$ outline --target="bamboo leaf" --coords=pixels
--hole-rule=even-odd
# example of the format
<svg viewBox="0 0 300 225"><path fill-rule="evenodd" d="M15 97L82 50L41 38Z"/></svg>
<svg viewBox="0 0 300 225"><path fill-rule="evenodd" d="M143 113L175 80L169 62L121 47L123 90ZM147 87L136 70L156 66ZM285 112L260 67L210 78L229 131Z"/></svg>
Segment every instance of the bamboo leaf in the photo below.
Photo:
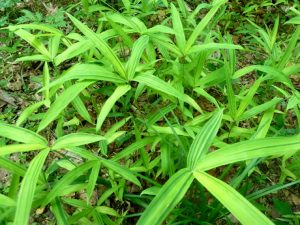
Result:
<svg viewBox="0 0 300 225"><path fill-rule="evenodd" d="M195 91L202 96L212 103L218 108L219 108L219 105L216 99L202 88L200 87L198 87L193 90Z"/></svg>
<svg viewBox="0 0 300 225"><path fill-rule="evenodd" d="M99 162L95 164L92 168L89 178L88 184L86 189L87 191L87 202L89 202L93 194L93 192L96 186L99 175L99 172L101 167L101 163L99 160Z"/></svg>
<svg viewBox="0 0 300 225"><path fill-rule="evenodd" d="M93 42L92 42L88 40L83 40L69 46L65 51L64 51L58 55L54 58L54 64L57 66L61 64L63 62L76 56L88 51L88 50L94 46Z"/></svg>
<svg viewBox="0 0 300 225"><path fill-rule="evenodd" d="M298 42L298 41L300 34L300 27L299 25L295 31L294 31L292 36L285 51L284 52L283 56L280 58L280 62L278 63L277 68L280 70L284 69L284 68L289 61L290 57L292 56L292 52L293 52Z"/></svg>
<svg viewBox="0 0 300 225"><path fill-rule="evenodd" d="M129 170L121 166L117 163L110 160L107 160L102 158L101 161L102 164L109 169L110 169L119 174L127 180L130 181L140 187L141 187L141 184L134 174Z"/></svg>
<svg viewBox="0 0 300 225"><path fill-rule="evenodd" d="M131 155L131 154L139 149L144 147L145 145L153 143L155 139L154 137L147 137L133 143L121 151L119 152L115 155L114 154L113 158L110 160L117 161L123 158Z"/></svg>
<svg viewBox="0 0 300 225"><path fill-rule="evenodd" d="M121 85L116 88L114 92L107 100L102 107L100 112L97 118L97 122L96 129L97 133L100 130L102 125L108 114L112 108L118 100L120 98L131 89L131 86L129 85Z"/></svg>
<svg viewBox="0 0 300 225"><path fill-rule="evenodd" d="M186 43L186 40L182 23L180 17L180 15L176 7L171 2L171 6L172 22L174 31L176 39L176 43L179 49L182 51L184 50L184 47Z"/></svg>
<svg viewBox="0 0 300 225"><path fill-rule="evenodd" d="M205 28L216 13L221 6L227 2L227 0L218 0L220 1L216 1L216 2L210 10L200 22L196 27L189 38L185 46L185 52L189 52L190 49L197 39L198 37Z"/></svg>
<svg viewBox="0 0 300 225"><path fill-rule="evenodd" d="M204 171L208 170L224 165L246 160L263 157L274 156L279 156L290 153L293 153L300 150L300 135L297 135L289 137L276 137L268 138L253 140L249 140L226 146L220 149L208 154L199 161L196 167L197 170Z"/></svg>
<svg viewBox="0 0 300 225"><path fill-rule="evenodd" d="M197 103L190 97L180 92L168 83L167 83L159 78L151 74L142 74L137 76L133 79L133 80L146 85L154 89L162 92L166 94L176 98L180 100L188 103L192 106L197 110L201 112L201 109Z"/></svg>
<svg viewBox="0 0 300 225"><path fill-rule="evenodd" d="M202 159L207 153L219 129L223 115L223 110L219 110L215 112L215 113L209 121L204 124L206 125L203 126L191 145L187 158L187 166L192 169L197 165L198 161Z"/></svg>
<svg viewBox="0 0 300 225"><path fill-rule="evenodd" d="M90 123L93 123L89 113L85 105L81 99L80 96L77 96L72 102L72 104L77 111L81 116L84 119Z"/></svg>
<svg viewBox="0 0 300 225"><path fill-rule="evenodd" d="M29 167L22 181L20 190L18 196L14 221L14 225L27 225L29 219L31 207L33 200L37 182L45 160L49 152L49 149L47 149L42 151L30 162Z"/></svg>
<svg viewBox="0 0 300 225"><path fill-rule="evenodd" d="M26 121L28 117L44 104L44 101L40 101L42 102L38 102L33 104L29 106L23 111L19 117L16 122L16 126L20 126L22 123Z"/></svg>
<svg viewBox="0 0 300 225"><path fill-rule="evenodd" d="M62 203L61 205L61 201L57 198L56 198L52 205L51 210L55 217L57 224L58 225L66 225L68 224L67 215L67 214L64 209Z"/></svg>
<svg viewBox="0 0 300 225"><path fill-rule="evenodd" d="M239 45L230 44L226 43L205 43L207 44L196 45L190 48L188 54L197 53L204 51L211 50L229 49L234 49L243 50L243 47Z"/></svg>
<svg viewBox="0 0 300 225"><path fill-rule="evenodd" d="M56 100L51 106L44 116L38 127L38 132L39 132L48 126L52 121L56 119L56 118L67 106L79 93L91 84L94 82L81 82L73 85L64 91Z"/></svg>
<svg viewBox="0 0 300 225"><path fill-rule="evenodd" d="M136 69L140 61L142 55L148 43L149 39L149 37L144 35L145 36L141 36L134 44L132 49L132 53L130 58L126 65L126 68L127 80L131 80L133 78L136 71Z"/></svg>
<svg viewBox="0 0 300 225"><path fill-rule="evenodd" d="M270 101L254 107L252 109L248 109L250 110L244 112L241 116L237 118L239 121L244 120L251 118L260 113L265 111L274 106L281 101L281 98L279 98L275 97L274 99L270 100Z"/></svg>
<svg viewBox="0 0 300 225"><path fill-rule="evenodd" d="M287 24L295 24L300 25L300 15L298 16L297 16L291 19L284 23Z"/></svg>
<svg viewBox="0 0 300 225"><path fill-rule="evenodd" d="M36 36L35 36L28 32L22 29L20 29L13 32L23 39L27 42L39 52L44 56L51 60L51 57L49 52L44 45L44 44L37 39Z"/></svg>
<svg viewBox="0 0 300 225"><path fill-rule="evenodd" d="M288 87L293 88L293 86L291 82L288 78L283 72L279 70L274 67L263 65L253 65L242 68L234 73L232 79L236 79L242 76L255 70L257 70L265 73L268 75L263 79L274 79L278 81L280 81L286 84ZM300 29L299 30L300 32Z"/></svg>
<svg viewBox="0 0 300 225"><path fill-rule="evenodd" d="M3 207L14 207L16 204L16 202L12 199L2 194L0 194L0 206Z"/></svg>
<svg viewBox="0 0 300 225"><path fill-rule="evenodd" d="M44 146L47 147L48 143L43 137L29 130L24 128L18 127L12 125L6 124L0 121L0 136L19 142L29 144L39 144Z"/></svg>
<svg viewBox="0 0 300 225"><path fill-rule="evenodd" d="M89 80L100 81L100 80L112 82L117 83L123 83L127 82L125 80L114 73L108 70L104 67L99 65L93 64L77 64L72 67L63 73L63 75L51 83L50 86L51 87L62 84L63 83L67 81L76 79L83 80ZM42 88L40 91L43 90Z"/></svg>
<svg viewBox="0 0 300 225"><path fill-rule="evenodd" d="M255 82L249 90L248 94L245 97L241 102L238 109L236 113L236 118L238 118L243 114L247 107L250 103L252 100L254 95L255 95L258 88L263 80L263 79L261 76L260 78L255 81Z"/></svg>
<svg viewBox="0 0 300 225"><path fill-rule="evenodd" d="M18 25L11 25L7 28L11 31L15 32L17 30L22 29L26 29L39 30L47 32L52 33L59 36L64 34L59 29L52 27L47 24L20 24Z"/></svg>
<svg viewBox="0 0 300 225"><path fill-rule="evenodd" d="M50 38L48 46L49 46L49 51L51 56L51 60L53 61L57 54L59 50L60 45L62 36L61 35L57 35L55 36L51 38Z"/></svg>
<svg viewBox="0 0 300 225"><path fill-rule="evenodd" d="M165 127L153 125L150 125L148 129L149 134L150 133L154 131L154 133L165 134L170 134L175 135L173 134L184 136L190 136L186 132L181 129L183 128L175 127Z"/></svg>
<svg viewBox="0 0 300 225"><path fill-rule="evenodd" d="M16 59L16 62L27 61L50 61L49 58L43 55L39 55L41 54L37 55L24 56Z"/></svg>
<svg viewBox="0 0 300 225"><path fill-rule="evenodd" d="M76 27L87 37L93 41L95 45L103 55L105 57L113 64L115 68L118 72L123 78L126 78L126 73L124 68L121 62L114 52L108 45L105 41L104 41L85 25L78 20L74 17L69 14L67 14Z"/></svg>
<svg viewBox="0 0 300 225"><path fill-rule="evenodd" d="M129 47L132 48L132 47L134 43L130 36L128 35L126 31L124 31L123 27L116 23L107 16L107 20L115 31L122 37L122 41Z"/></svg>
<svg viewBox="0 0 300 225"><path fill-rule="evenodd" d="M272 222L245 198L240 194L233 188L227 184L220 180L204 172L194 172L193 174L197 180L223 204L243 225L251 225L255 224L264 225L274 225L274 223Z"/></svg>
<svg viewBox="0 0 300 225"><path fill-rule="evenodd" d="M43 72L43 81L44 91L43 95L44 93L45 102L49 102L48 108L50 104L49 95L49 89L50 77L48 63L46 62L44 63Z"/></svg>
<svg viewBox="0 0 300 225"><path fill-rule="evenodd" d="M190 186L193 180L193 176L189 169L185 168L180 170L171 177L163 186L158 193L147 207L138 221L137 225L154 225L152 224L159 225L163 223L163 222L169 214L181 200Z"/></svg>
<svg viewBox="0 0 300 225"><path fill-rule="evenodd" d="M59 149L73 147L79 146L91 143L100 141L101 140L106 140L106 138L105 137L93 134L85 133L72 133L74 134L69 134L64 136L57 139L51 148L52 149L54 150Z"/></svg>
<svg viewBox="0 0 300 225"><path fill-rule="evenodd" d="M92 120L88 111L80 97L81 96L78 96L73 99L72 104L77 111L82 117L82 118L91 123L92 123ZM72 82L70 81L66 81L64 85L67 89L68 88L72 86Z"/></svg>
<svg viewBox="0 0 300 225"><path fill-rule="evenodd" d="M42 206L46 206L49 203L53 201L56 197L61 195L61 193L63 193L65 187L66 187L69 185L76 179L88 170L94 166L97 161L89 161L77 167L63 176L60 180L55 183L53 187L49 192L44 199L42 203Z"/></svg>
<svg viewBox="0 0 300 225"><path fill-rule="evenodd" d="M110 215L116 217L120 217L120 216L117 211L112 208L105 206L98 206L94 209L97 211L102 214Z"/></svg>
<svg viewBox="0 0 300 225"><path fill-rule="evenodd" d="M12 173L13 174L15 174L19 176L25 176L23 175L27 172L26 171L25 167L24 167L17 163L13 162L10 160L4 157L0 157L0 162L1 168L3 168ZM40 181L42 181L41 179Z"/></svg>
<svg viewBox="0 0 300 225"><path fill-rule="evenodd" d="M6 155L18 152L25 152L29 151L40 150L46 147L48 147L44 144L13 144L15 145L11 145L1 146L0 149L0 156Z"/></svg>

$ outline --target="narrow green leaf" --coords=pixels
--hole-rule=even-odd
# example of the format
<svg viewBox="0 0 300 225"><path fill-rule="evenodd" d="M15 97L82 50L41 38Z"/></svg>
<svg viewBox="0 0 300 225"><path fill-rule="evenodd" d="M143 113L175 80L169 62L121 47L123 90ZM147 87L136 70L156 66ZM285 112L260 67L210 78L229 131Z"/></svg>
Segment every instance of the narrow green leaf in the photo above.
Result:
<svg viewBox="0 0 300 225"><path fill-rule="evenodd" d="M187 158L187 166L192 169L197 165L198 161L202 159L207 153L219 129L222 120L223 114L223 110L219 110L215 112L215 113L209 121L204 124L206 125L203 126L191 145Z"/></svg>
<svg viewBox="0 0 300 225"><path fill-rule="evenodd" d="M68 151L69 151L83 158L90 160L99 160L100 158L90 151L87 150L83 148L77 147L72 147L64 149Z"/></svg>
<svg viewBox="0 0 300 225"><path fill-rule="evenodd" d="M300 16L297 16L291 19L284 23L287 24L295 24L300 25Z"/></svg>
<svg viewBox="0 0 300 225"><path fill-rule="evenodd" d="M46 48L43 43L38 40L35 36L28 32L22 29L20 29L13 32L23 39L36 49L39 52L44 56L48 58L50 61L50 54L48 50Z"/></svg>
<svg viewBox="0 0 300 225"><path fill-rule="evenodd" d="M195 91L202 96L215 105L215 106L219 108L219 105L216 99L202 88L198 87L199 88L195 88L194 91Z"/></svg>
<svg viewBox="0 0 300 225"><path fill-rule="evenodd" d="M56 119L56 118L67 106L79 93L91 84L94 82L81 82L73 85L64 91L56 100L51 106L44 116L38 127L38 132L39 132L48 126L52 121Z"/></svg>
<svg viewBox="0 0 300 225"><path fill-rule="evenodd" d="M46 148L48 144L48 143L43 137L29 130L24 128L18 127L12 125L6 124L0 121L0 136L19 142L29 144L40 144L45 146Z"/></svg>
<svg viewBox="0 0 300 225"><path fill-rule="evenodd" d="M186 4L184 0L177 0L177 1L180 11L185 19L186 19L187 15L188 11L187 13L187 8L185 4Z"/></svg>
<svg viewBox="0 0 300 225"><path fill-rule="evenodd" d="M260 113L265 111L274 106L281 101L281 98L279 98L275 97L274 99L270 100L270 101L254 107L245 112L238 118L237 119L241 121L241 120L245 120L251 118Z"/></svg>
<svg viewBox="0 0 300 225"><path fill-rule="evenodd" d="M290 59L295 48L298 42L298 41L300 34L300 26L298 26L296 30L297 31L294 31L292 36L285 51L284 50L284 54L280 59L280 61L277 67L280 70L284 69L285 65L289 63L289 59Z"/></svg>
<svg viewBox="0 0 300 225"><path fill-rule="evenodd" d="M274 156L279 156L290 153L300 150L300 136L298 135L288 137L276 137L268 138L253 140L249 140L226 146L220 149L208 154L199 161L196 167L197 170L207 170L215 168L224 165L246 160L263 157Z"/></svg>
<svg viewBox="0 0 300 225"><path fill-rule="evenodd" d="M100 81L100 80L112 82L117 83L126 83L125 79L124 79L112 72L108 70L104 67L99 65L93 64L77 64L72 67L63 73L63 75L51 83L50 86L51 87L62 84L63 83L67 81L76 79L83 80L89 80Z"/></svg>
<svg viewBox="0 0 300 225"><path fill-rule="evenodd" d="M225 66L220 67L222 68L217 69L212 72L208 73L207 76L201 78L195 82L195 86L200 86L204 88L209 87L220 84L221 83L225 81L227 77L223 75L227 73L227 70Z"/></svg>
<svg viewBox="0 0 300 225"><path fill-rule="evenodd" d="M129 0L122 0L122 2L124 6L127 11L130 11L131 7L131 1Z"/></svg>
<svg viewBox="0 0 300 225"><path fill-rule="evenodd" d="M102 157L101 162L102 164L109 169L110 169L119 174L127 180L130 181L140 187L141 187L141 184L134 174L129 170L124 167L121 166L117 163L113 161L104 159Z"/></svg>
<svg viewBox="0 0 300 225"><path fill-rule="evenodd" d="M236 79L242 76L255 70L257 70L265 73L269 76L265 77L269 79L274 79L278 81L280 81L284 83L289 87L292 88L293 86L291 82L288 78L283 72L279 70L274 67L263 65L252 65L243 68L239 70L234 73L232 79Z"/></svg>
<svg viewBox="0 0 300 225"><path fill-rule="evenodd" d="M182 128L178 127L171 127L163 126L165 127L160 126L153 125L149 126L148 131L150 133L154 131L154 133L165 134L178 135L185 136L189 136L188 133L184 132Z"/></svg>
<svg viewBox="0 0 300 225"><path fill-rule="evenodd" d="M204 172L194 172L193 174L197 180L223 204L243 225L251 225L255 224L264 225L274 225L274 223L272 222L246 199L233 188L227 184L220 180Z"/></svg>
<svg viewBox="0 0 300 225"><path fill-rule="evenodd" d="M3 207L14 207L16 204L16 202L12 199L2 194L0 194L0 206Z"/></svg>
<svg viewBox="0 0 300 225"><path fill-rule="evenodd" d="M17 163L13 162L10 160L6 158L2 157L0 157L0 162L1 168L5 169L13 174L15 174L19 176L25 176L23 175L27 172L26 171L25 167L24 167Z"/></svg>
<svg viewBox="0 0 300 225"><path fill-rule="evenodd" d="M239 118L244 112L252 100L254 95L255 95L258 88L263 80L263 77L260 77L260 78L256 80L254 84L253 84L249 90L247 95L242 100L236 113L236 118Z"/></svg>
<svg viewBox="0 0 300 225"><path fill-rule="evenodd" d="M27 61L49 61L51 60L47 57L43 55L39 55L41 54L37 55L34 55L21 57L16 59L16 62Z"/></svg>
<svg viewBox="0 0 300 225"><path fill-rule="evenodd" d="M97 118L97 122L96 129L97 133L100 130L103 123L110 111L116 102L117 101L126 93L131 89L131 86L129 85L121 85L116 88L114 92L106 101L102 107L100 112Z"/></svg>
<svg viewBox="0 0 300 225"><path fill-rule="evenodd" d="M99 178L99 172L101 167L101 163L99 160L99 162L95 164L92 168L92 170L89 177L89 181L86 189L87 191L87 203L89 203L89 201L91 198L93 194L93 192L96 186L98 178Z"/></svg>
<svg viewBox="0 0 300 225"><path fill-rule="evenodd" d="M42 168L50 150L48 149L42 151L30 162L29 167L22 181L20 190L18 196L14 221L14 225L27 225L29 219L31 207L33 200L37 182L38 180L39 175L41 172Z"/></svg>
<svg viewBox="0 0 300 225"><path fill-rule="evenodd" d="M63 62L74 57L86 52L94 46L94 43L89 40L83 40L69 46L65 51L64 51L58 55L54 58L54 64L57 66L61 64Z"/></svg>
<svg viewBox="0 0 300 225"><path fill-rule="evenodd" d="M44 93L45 102L49 102L50 104L49 95L49 90L50 76L48 64L47 62L44 63L43 72L43 81L44 91L43 95Z"/></svg>
<svg viewBox="0 0 300 225"><path fill-rule="evenodd" d="M57 224L58 225L68 225L67 214L65 211L61 202L58 198L56 198L52 205L52 207L50 208L55 217Z"/></svg>
<svg viewBox="0 0 300 225"><path fill-rule="evenodd" d="M81 3L86 14L87 12L88 14L89 10L90 5L88 0L81 0Z"/></svg>
<svg viewBox="0 0 300 225"><path fill-rule="evenodd" d="M102 205L112 194L118 190L118 186L114 186L114 187L108 189L103 192L101 196L100 195L97 203L97 205Z"/></svg>
<svg viewBox="0 0 300 225"><path fill-rule="evenodd" d="M155 139L154 137L147 137L140 140L136 141L121 151L119 152L115 155L114 154L113 158L110 160L117 161L123 158L131 155L131 154L139 149L144 147L145 145L153 143Z"/></svg>
<svg viewBox="0 0 300 225"><path fill-rule="evenodd" d="M104 41L85 25L78 20L74 17L69 14L67 14L71 20L74 24L82 33L93 41L95 45L103 55L105 57L113 64L115 68L118 72L123 78L126 78L126 73L124 68L121 62L114 52L108 45L105 41Z"/></svg>
<svg viewBox="0 0 300 225"><path fill-rule="evenodd" d="M132 48L132 47L134 43L133 41L126 31L124 31L123 27L116 23L107 16L107 20L115 31L122 37L122 40L128 47Z"/></svg>
<svg viewBox="0 0 300 225"><path fill-rule="evenodd" d="M163 186L158 193L147 207L138 221L137 225L154 225L152 224L158 225L162 224L169 214L176 206L181 200L190 186L193 180L192 174L190 170L186 168L187 169L182 169L173 175Z"/></svg>
<svg viewBox="0 0 300 225"><path fill-rule="evenodd" d="M38 150L42 149L46 147L45 144L13 144L15 145L11 145L1 146L0 149L0 156L6 155L18 152L24 152Z"/></svg>
<svg viewBox="0 0 300 225"><path fill-rule="evenodd" d="M61 37L62 37L61 35L57 35L55 36L51 38L50 38L48 46L49 46L49 50L51 58L52 62L53 60L56 56L58 52L61 41Z"/></svg>
<svg viewBox="0 0 300 225"><path fill-rule="evenodd" d="M157 34L157 33L161 34L162 33L171 34L175 34L174 29L171 28L164 25L163 25L160 24L156 25L150 28L146 31L147 32L145 33L150 35L151 33L153 34Z"/></svg>
<svg viewBox="0 0 300 225"><path fill-rule="evenodd" d="M203 51L212 50L229 49L234 49L243 50L243 47L239 45L237 45L226 43L205 43L207 44L196 45L190 48L189 52L186 54L198 53Z"/></svg>
<svg viewBox="0 0 300 225"><path fill-rule="evenodd" d="M150 37L143 35L135 42L132 49L132 53L126 65L126 68L127 80L131 80L133 78L136 71L136 69L140 61L142 55L148 43Z"/></svg>
<svg viewBox="0 0 300 225"><path fill-rule="evenodd" d="M42 102L38 102L31 105L26 108L20 115L16 122L16 126L20 126L22 123L26 121L28 117L44 104L44 101L40 101Z"/></svg>
<svg viewBox="0 0 300 225"><path fill-rule="evenodd" d="M188 103L192 106L197 110L201 112L201 109L197 103L190 97L180 92L168 83L167 83L159 78L151 74L142 74L137 76L133 79L133 80L146 85L154 89L162 92L166 94L176 98L180 100Z"/></svg>
<svg viewBox="0 0 300 225"><path fill-rule="evenodd" d="M170 148L166 142L161 142L160 145L161 164L161 168L163 176L170 175L172 175L174 172L174 165L171 154L172 149ZM144 191L140 194L142 195L142 194Z"/></svg>
<svg viewBox="0 0 300 225"><path fill-rule="evenodd" d="M59 149L70 147L74 147L83 145L91 143L100 141L101 140L106 140L103 136L95 135L96 134L82 133L72 133L74 134L69 134L64 136L57 139L51 148L52 149L54 150Z"/></svg>
<svg viewBox="0 0 300 225"><path fill-rule="evenodd" d="M80 96L77 96L72 102L72 104L77 111L80 115L84 119L89 122L92 123L92 120L88 111L85 105L81 99ZM73 85L71 81L66 81L64 85L67 88L71 87Z"/></svg>
<svg viewBox="0 0 300 225"><path fill-rule="evenodd" d="M257 130L253 135L252 137L255 139L262 138L266 137L266 136L268 132L272 122L273 122L273 117L275 109L275 107L273 107L264 112L264 114L261 119L258 126Z"/></svg>
<svg viewBox="0 0 300 225"><path fill-rule="evenodd" d="M112 208L105 206L98 206L94 209L97 209L95 210L102 214L110 215L116 217L120 217L120 216L117 211Z"/></svg>
<svg viewBox="0 0 300 225"><path fill-rule="evenodd" d="M166 50L168 50L172 53L174 53L176 57L180 57L184 55L182 53L174 43L172 43L171 39L165 36L162 36L161 33L159 37L157 34L149 34L153 43L157 46L159 50L164 57L164 58L169 59L169 52Z"/></svg>
<svg viewBox="0 0 300 225"><path fill-rule="evenodd" d="M60 180L55 183L53 187L43 200L42 204L43 208L45 206L54 200L56 197L61 195L61 193L63 193L65 187L66 187L69 185L76 179L83 174L88 170L94 166L97 161L89 161L77 167L63 176Z"/></svg>
<svg viewBox="0 0 300 225"><path fill-rule="evenodd" d="M186 40L182 23L180 17L180 15L176 7L171 2L171 6L172 22L174 31L176 39L176 43L179 49L182 51L184 50L184 47L186 43Z"/></svg>
<svg viewBox="0 0 300 225"><path fill-rule="evenodd" d="M74 107L83 119L84 119L90 123L93 123L90 115L85 105L81 99L80 96L77 96L72 102L72 103Z"/></svg>
<svg viewBox="0 0 300 225"><path fill-rule="evenodd" d="M185 46L185 52L189 52L190 49L197 39L198 37L205 28L216 13L221 6L227 2L227 0L217 0L219 1L214 1L216 2L210 10L200 22L196 27L189 38Z"/></svg>
<svg viewBox="0 0 300 225"><path fill-rule="evenodd" d="M166 106L167 107L160 108L154 113L150 114L146 119L147 124L152 125L158 121L162 118L168 113L172 111L176 108L176 104L172 103Z"/></svg>
<svg viewBox="0 0 300 225"><path fill-rule="evenodd" d="M39 30L52 33L56 35L63 35L62 31L59 30L59 29L52 27L47 24L21 24L17 25L12 25L8 27L9 30L15 32L16 30L23 29Z"/></svg>
<svg viewBox="0 0 300 225"><path fill-rule="evenodd" d="M271 49L273 49L275 45L278 32L279 22L279 16L277 16L277 17L274 24L273 29L271 33L270 41L271 43L270 42L271 46Z"/></svg>
<svg viewBox="0 0 300 225"><path fill-rule="evenodd" d="M124 14L118 13L114 13L109 15L109 19L116 23L118 23L124 25L123 27L128 28L128 27L133 30L137 33L140 33L137 24L134 23L133 18L135 17L125 16ZM104 21L107 18L103 18Z"/></svg>

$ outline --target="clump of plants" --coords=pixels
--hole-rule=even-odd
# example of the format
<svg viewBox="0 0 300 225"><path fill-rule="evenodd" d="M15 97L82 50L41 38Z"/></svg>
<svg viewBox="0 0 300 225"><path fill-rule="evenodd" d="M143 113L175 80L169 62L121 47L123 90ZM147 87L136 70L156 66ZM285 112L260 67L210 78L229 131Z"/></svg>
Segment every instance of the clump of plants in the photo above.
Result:
<svg viewBox="0 0 300 225"><path fill-rule="evenodd" d="M0 167L9 173L9 184L0 191L0 224L137 224L141 225L166 224L232 224L259 225L299 223L299 212L294 211L291 204L285 205L288 210L279 210L279 216L271 216L269 205L259 200L271 193L299 185L300 116L300 94L296 79L300 72L298 58L300 27L297 5L292 6L291 18L274 17L274 23L264 27L251 21L249 7L246 15L239 16L249 23L235 29L227 15L237 16L228 6L236 3L219 0L192 5L191 1L83 1L65 8L65 19L61 18L62 26L56 26L41 18L33 23L10 25L4 28L31 46L31 53L17 58L16 62L39 62L38 74L34 79L39 85L36 101L23 109L16 118L14 124L0 121ZM275 157L281 168L269 169L279 174L275 184L268 185L263 188L254 182L264 173L259 165L270 166ZM289 26L290 33L279 33L283 26ZM276 210L280 200L275 199L274 204ZM242 34L243 40L237 40Z"/></svg>

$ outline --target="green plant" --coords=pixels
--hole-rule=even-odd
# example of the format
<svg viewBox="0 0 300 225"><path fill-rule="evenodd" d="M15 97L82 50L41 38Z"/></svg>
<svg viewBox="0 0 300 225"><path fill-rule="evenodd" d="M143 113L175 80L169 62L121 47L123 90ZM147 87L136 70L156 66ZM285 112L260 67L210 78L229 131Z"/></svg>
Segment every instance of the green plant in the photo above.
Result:
<svg viewBox="0 0 300 225"><path fill-rule="evenodd" d="M214 1L210 4L203 3L191 9L185 1L178 0L177 4L164 1L80 1L85 12L78 11L76 3L66 14L75 27L67 34L42 16L35 23L11 25L5 28L17 35L35 49L33 54L19 56L17 62L39 62L42 66L36 79L40 82L39 99L22 111L14 125L0 122L0 166L12 174L10 187L0 196L6 202L0 205L0 223L26 224L46 211L53 213L57 224L163 224L214 224L223 220L229 224L233 223L229 212L243 224L275 224L253 200L268 194L299 183L295 170L298 164L297 155L300 148L299 129L299 91L290 76L299 73L296 51L300 32L294 20L287 22L296 31L283 40L280 34L280 18L276 19L273 27L264 29L250 21L252 29L243 46L235 44L234 37L218 25L227 13L226 0ZM250 175L257 176L259 163L266 163L270 157L282 157L280 184L249 194L251 185L257 188ZM255 50L260 59L250 65L239 62ZM145 18L156 15L157 8L163 12L158 21L147 22ZM255 77L247 86L242 83L248 73ZM286 124L291 112L295 114L296 124ZM293 135L281 135L287 131L287 125L294 129ZM36 20L37 14L26 12L28 18ZM70 13L86 18L87 23L82 22ZM16 155L18 160L9 159L10 154ZM91 19L92 15L99 15L99 20ZM294 181L282 184L292 177ZM201 12L201 20L196 16ZM266 182L262 176L260 182Z"/></svg>

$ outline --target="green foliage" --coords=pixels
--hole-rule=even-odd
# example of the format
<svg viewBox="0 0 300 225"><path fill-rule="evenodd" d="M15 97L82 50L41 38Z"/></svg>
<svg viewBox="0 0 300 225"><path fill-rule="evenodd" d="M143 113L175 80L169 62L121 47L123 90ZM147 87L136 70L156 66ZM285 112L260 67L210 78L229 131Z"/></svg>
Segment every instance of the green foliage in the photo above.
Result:
<svg viewBox="0 0 300 225"><path fill-rule="evenodd" d="M272 10L289 4L281 0L276 3L251 1L241 6L235 1L218 0L197 5L194 1L92 1L83 0L73 4L53 7L54 11L46 17L41 11L21 10L22 16L14 21L18 24L5 23L6 27L1 30L22 40L18 44L21 54L14 57L16 63L22 63L30 70L38 62L35 79L39 86L34 102L13 116L15 126L9 121L0 121L0 168L10 172L8 187L0 187L0 224L16 224L41 223L43 213L48 216L52 212L56 224L222 224L235 224L233 216L242 224L274 224L290 215L289 222L298 220L290 205L277 198L272 199L275 209L282 218L272 218L263 203L252 201L265 195L299 184L300 117L299 68L299 38L300 32L296 2L286 17L273 16L273 23L264 24L253 19L258 10ZM263 185L268 186L268 171L279 174L277 184L260 190ZM282 163L280 169L272 168L274 158ZM8 0L4 8L12 7L17 2ZM238 27L235 20L238 16L241 23ZM27 76L23 76L24 82L30 82ZM5 100L0 91L0 101Z"/></svg>

